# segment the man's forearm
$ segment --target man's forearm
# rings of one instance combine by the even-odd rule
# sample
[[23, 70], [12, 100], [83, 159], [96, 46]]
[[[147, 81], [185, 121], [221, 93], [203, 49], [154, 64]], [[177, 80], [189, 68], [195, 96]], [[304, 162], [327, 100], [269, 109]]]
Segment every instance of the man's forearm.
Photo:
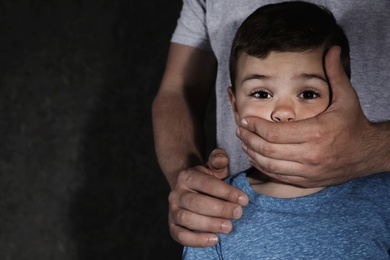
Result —
[[183, 97], [178, 94], [170, 93], [160, 93], [153, 102], [153, 124], [155, 145], [157, 158], [160, 166], [171, 188], [174, 188], [179, 172], [184, 169], [195, 166], [203, 163], [203, 154], [205, 141], [201, 117], [189, 109], [188, 104]]
[[175, 187], [177, 177], [181, 170], [198, 165], [203, 163], [203, 153], [205, 145], [205, 141], [203, 125], [207, 102], [214, 85], [216, 73], [217, 63], [213, 53], [183, 45], [172, 43], [170, 49], [164, 74], [159, 91], [153, 103], [153, 125], [155, 144], [157, 157], [161, 168], [167, 179], [171, 188]]

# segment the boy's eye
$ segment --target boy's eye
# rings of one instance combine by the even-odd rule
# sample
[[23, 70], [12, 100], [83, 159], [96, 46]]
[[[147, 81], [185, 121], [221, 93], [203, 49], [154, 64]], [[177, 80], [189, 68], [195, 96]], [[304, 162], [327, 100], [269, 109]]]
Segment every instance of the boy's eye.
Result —
[[299, 98], [306, 99], [314, 99], [319, 97], [320, 95], [314, 91], [310, 90], [309, 90], [302, 92], [299, 96]]
[[250, 95], [252, 96], [259, 99], [267, 99], [272, 97], [271, 94], [268, 93], [264, 91], [258, 91], [254, 92]]

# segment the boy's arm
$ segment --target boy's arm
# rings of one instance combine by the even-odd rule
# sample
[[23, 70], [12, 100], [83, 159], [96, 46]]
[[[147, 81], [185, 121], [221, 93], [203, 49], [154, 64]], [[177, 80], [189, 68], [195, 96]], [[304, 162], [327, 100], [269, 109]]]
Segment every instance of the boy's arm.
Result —
[[[216, 61], [213, 54], [199, 49], [173, 43], [170, 49], [166, 67], [160, 88], [153, 104], [153, 125], [156, 153], [161, 168], [172, 190], [169, 197], [169, 224], [172, 237], [181, 244], [191, 246], [207, 246], [215, 244], [217, 238], [214, 232], [226, 233], [230, 231], [232, 227], [229, 218], [236, 218], [240, 216], [242, 211], [240, 204], [246, 204], [247, 198], [243, 192], [225, 183], [214, 176], [227, 177], [227, 156], [221, 151], [214, 152], [209, 162], [222, 170], [204, 167], [204, 161], [203, 156], [205, 139], [203, 129], [203, 123], [208, 100], [211, 92], [214, 88], [216, 72]], [[197, 230], [214, 233], [196, 233], [190, 230]], [[222, 154], [222, 162], [217, 154]]]
[[332, 103], [328, 110], [316, 117], [306, 120], [281, 125], [277, 125], [254, 118], [246, 118], [238, 131], [238, 135], [245, 144], [244, 149], [248, 154], [254, 166], [269, 175], [280, 180], [304, 187], [316, 187], [334, 185], [356, 178], [379, 172], [390, 171], [390, 122], [378, 123], [370, 123], [363, 113], [357, 96], [342, 68], [339, 57], [339, 47], [333, 47], [326, 56], [326, 70], [333, 92], [333, 98]]

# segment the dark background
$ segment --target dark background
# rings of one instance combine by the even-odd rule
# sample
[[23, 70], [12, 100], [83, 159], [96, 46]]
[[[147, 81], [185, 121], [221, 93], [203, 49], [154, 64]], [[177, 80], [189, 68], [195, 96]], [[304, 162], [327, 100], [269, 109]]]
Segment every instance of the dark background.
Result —
[[157, 164], [154, 152], [151, 124], [151, 104], [156, 92], [163, 72], [170, 39], [180, 12], [181, 0], [138, 1], [130, 0], [4, 0], [0, 2], [0, 260], [45, 259], [65, 260], [72, 259], [88, 260], [99, 259], [180, 259], [181, 247], [170, 237], [167, 225], [167, 199], [169, 188]]

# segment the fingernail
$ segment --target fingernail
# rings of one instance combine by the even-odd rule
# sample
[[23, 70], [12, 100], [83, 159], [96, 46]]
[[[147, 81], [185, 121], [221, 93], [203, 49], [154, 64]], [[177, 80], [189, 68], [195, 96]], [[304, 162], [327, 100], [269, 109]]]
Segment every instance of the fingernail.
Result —
[[218, 241], [218, 237], [216, 236], [211, 236], [211, 238], [210, 236], [208, 240], [209, 242], [209, 243], [213, 245], [217, 243]]
[[231, 231], [231, 226], [229, 222], [224, 222], [221, 224], [221, 228], [223, 233], [227, 233]]
[[238, 202], [239, 204], [244, 206], [245, 205], [248, 203], [247, 198], [246, 196], [242, 196], [242, 195], [238, 197]]
[[242, 127], [243, 126], [248, 126], [248, 122], [245, 118], [241, 120]]
[[242, 213], [242, 208], [240, 207], [236, 207], [233, 212], [233, 215], [234, 219], [237, 219], [241, 217]]

